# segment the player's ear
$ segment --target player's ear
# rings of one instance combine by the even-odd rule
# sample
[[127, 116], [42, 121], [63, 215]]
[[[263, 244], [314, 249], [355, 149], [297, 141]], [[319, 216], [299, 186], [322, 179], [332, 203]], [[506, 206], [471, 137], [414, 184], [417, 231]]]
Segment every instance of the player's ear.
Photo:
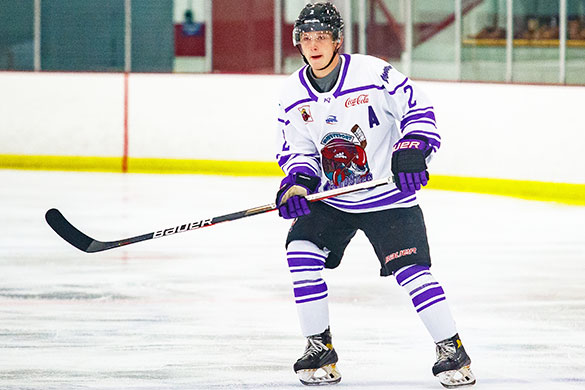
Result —
[[344, 41], [344, 37], [342, 36], [341, 36], [337, 44], [337, 49], [340, 49], [342, 46]]

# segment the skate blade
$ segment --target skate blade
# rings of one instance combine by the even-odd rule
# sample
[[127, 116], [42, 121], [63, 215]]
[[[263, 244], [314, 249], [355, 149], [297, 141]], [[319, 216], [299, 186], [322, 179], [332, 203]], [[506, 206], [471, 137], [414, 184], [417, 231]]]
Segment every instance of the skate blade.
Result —
[[469, 366], [465, 366], [458, 370], [445, 371], [437, 375], [442, 385], [447, 388], [457, 388], [461, 387], [474, 385], [476, 382], [475, 376], [473, 374]]
[[304, 385], [312, 386], [325, 385], [330, 385], [339, 383], [341, 379], [341, 374], [336, 368], [335, 364], [331, 364], [322, 367], [319, 369], [315, 369], [301, 370], [297, 372], [300, 382]]

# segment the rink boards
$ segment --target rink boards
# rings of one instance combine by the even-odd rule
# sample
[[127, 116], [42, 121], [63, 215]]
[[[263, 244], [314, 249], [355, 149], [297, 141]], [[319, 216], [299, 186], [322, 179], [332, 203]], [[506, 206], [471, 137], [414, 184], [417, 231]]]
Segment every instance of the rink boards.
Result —
[[[279, 86], [286, 76], [272, 75], [48, 73], [2, 72], [0, 76], [0, 168], [157, 173], [199, 173], [253, 176], [278, 176], [281, 172], [273, 161], [276, 148], [274, 117]], [[574, 169], [580, 165], [580, 147], [585, 141], [580, 109], [585, 87], [460, 83], [417, 81], [434, 100], [443, 143], [441, 150], [431, 164], [432, 188], [502, 194], [534, 199], [553, 200], [574, 204], [585, 204], [585, 171]]]

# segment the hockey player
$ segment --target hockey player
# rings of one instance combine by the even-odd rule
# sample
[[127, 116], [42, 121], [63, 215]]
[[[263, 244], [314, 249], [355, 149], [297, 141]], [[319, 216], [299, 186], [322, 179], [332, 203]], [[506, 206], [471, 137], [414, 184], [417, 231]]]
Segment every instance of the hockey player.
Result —
[[[339, 383], [341, 375], [336, 366], [338, 356], [332, 345], [328, 309], [328, 288], [320, 272], [325, 268], [334, 268], [339, 265], [346, 247], [358, 229], [362, 230], [370, 241], [381, 264], [381, 276], [393, 275], [397, 282], [410, 296], [417, 312], [436, 344], [437, 360], [431, 371], [446, 388], [475, 384], [475, 379], [469, 367], [471, 361], [461, 343], [443, 290], [430, 271], [431, 263], [424, 221], [415, 193], [428, 181], [427, 164], [441, 145], [432, 104], [420, 89], [410, 80], [384, 61], [371, 56], [339, 54], [343, 39], [343, 21], [337, 9], [330, 3], [317, 3], [304, 6], [294, 26], [293, 42], [307, 64], [286, 80], [279, 102], [277, 160], [285, 175], [276, 198], [280, 216], [287, 219], [296, 218], [286, 239], [288, 265], [292, 276], [294, 294], [302, 332], [307, 339], [305, 352], [294, 365], [294, 370], [304, 385]], [[396, 184], [352, 193], [309, 204], [305, 198], [307, 194], [385, 177], [392, 173]]]

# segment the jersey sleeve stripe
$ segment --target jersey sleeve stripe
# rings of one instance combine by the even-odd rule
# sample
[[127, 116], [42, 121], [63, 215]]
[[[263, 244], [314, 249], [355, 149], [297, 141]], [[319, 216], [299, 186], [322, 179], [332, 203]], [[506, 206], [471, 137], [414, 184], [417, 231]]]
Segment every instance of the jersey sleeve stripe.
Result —
[[278, 159], [278, 163], [281, 168], [285, 165], [292, 156], [293, 155], [288, 155], [284, 156], [280, 156]]
[[407, 114], [410, 114], [421, 111], [434, 110], [434, 108], [433, 106], [429, 106], [429, 107], [422, 108], [410, 110]]
[[414, 130], [409, 132], [405, 135], [416, 134], [418, 134], [426, 136], [428, 138], [433, 138], [440, 142], [441, 138], [439, 134], [434, 132], [418, 130]]
[[[420, 126], [423, 125], [430, 125], [432, 129], [436, 129], [436, 126], [434, 122], [426, 120], [415, 120], [406, 125], [401, 131], [404, 133], [406, 129], [414, 125], [418, 125], [415, 127], [420, 128], [427, 128], [427, 126]], [[412, 133], [413, 130], [408, 131]]]
[[311, 164], [308, 162], [293, 162], [293, 163], [286, 165], [281, 166], [281, 169], [287, 174], [291, 173], [292, 172], [300, 171], [308, 173], [307, 170], [311, 172], [313, 174], [317, 176], [319, 176], [318, 170]]
[[401, 129], [404, 129], [407, 125], [413, 121], [416, 121], [420, 119], [426, 119], [431, 120], [435, 125], [436, 121], [433, 111], [426, 111], [428, 112], [418, 113], [409, 116], [405, 116], [402, 120], [400, 124]]

